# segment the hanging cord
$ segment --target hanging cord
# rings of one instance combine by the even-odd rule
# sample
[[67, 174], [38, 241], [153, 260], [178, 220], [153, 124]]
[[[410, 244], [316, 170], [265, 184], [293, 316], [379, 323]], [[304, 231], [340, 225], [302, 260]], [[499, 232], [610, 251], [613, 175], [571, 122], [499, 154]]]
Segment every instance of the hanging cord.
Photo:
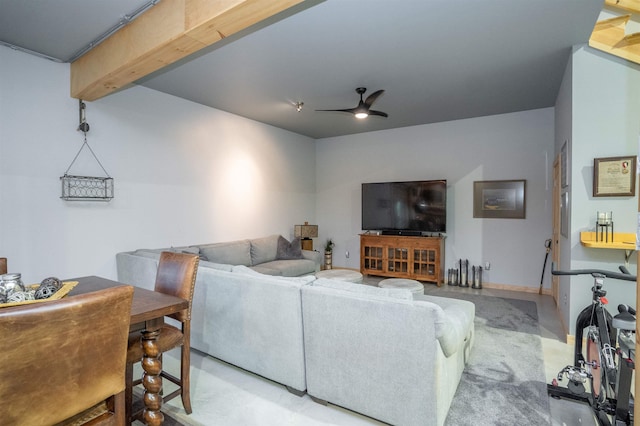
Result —
[[84, 142], [71, 163], [65, 173], [65, 176], [67, 176], [69, 171], [84, 148], [86, 146], [89, 150], [98, 164], [102, 169], [106, 176], [110, 178], [110, 176], [105, 169], [91, 148], [87, 141], [87, 133], [83, 131], [84, 135]]
[[79, 125], [77, 130], [82, 131], [84, 135], [84, 142], [66, 171], [64, 176], [67, 176], [69, 171], [77, 159], [81, 152], [85, 146], [89, 149], [94, 158], [105, 174], [108, 179], [110, 176], [107, 172], [91, 148], [87, 141], [87, 133], [90, 129], [90, 127], [86, 120], [86, 104], [79, 98]]

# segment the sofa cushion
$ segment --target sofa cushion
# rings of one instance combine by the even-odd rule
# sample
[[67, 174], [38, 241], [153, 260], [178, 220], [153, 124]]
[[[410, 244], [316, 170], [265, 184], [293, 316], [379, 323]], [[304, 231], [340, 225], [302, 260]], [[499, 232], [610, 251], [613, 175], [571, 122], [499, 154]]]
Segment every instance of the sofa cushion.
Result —
[[276, 259], [281, 260], [303, 259], [300, 238], [298, 237], [295, 238], [290, 242], [283, 237], [279, 235], [277, 242], [277, 252]]
[[307, 259], [299, 259], [295, 260], [277, 260], [261, 264], [260, 267], [277, 270], [281, 273], [282, 276], [291, 277], [314, 273], [316, 269], [316, 263]]
[[204, 255], [200, 252], [200, 248], [196, 246], [191, 246], [187, 247], [171, 247], [168, 251], [176, 253], [180, 253], [193, 254], [198, 255], [199, 259], [202, 260], [207, 260]]
[[232, 272], [234, 273], [277, 280], [281, 280], [285, 282], [291, 282], [301, 284], [306, 284], [311, 282], [315, 280], [315, 276], [311, 275], [303, 276], [266, 276], [256, 271], [252, 268], [247, 267], [242, 265], [233, 266]]
[[250, 248], [251, 262], [252, 266], [275, 260], [277, 255], [279, 235], [272, 235], [267, 237], [252, 239], [250, 240], [251, 250]]
[[205, 255], [204, 257], [204, 254], [200, 252], [200, 248], [197, 246], [189, 246], [191, 247], [182, 248], [181, 252], [183, 253], [192, 254], [198, 255], [199, 259], [202, 260], [206, 261], [207, 259]]
[[262, 263], [261, 265], [257, 265], [249, 267], [254, 271], [265, 275], [276, 276], [282, 276], [282, 272], [281, 270], [265, 267], [264, 267]]
[[320, 278], [312, 283], [313, 286], [317, 286], [341, 290], [357, 293], [379, 296], [391, 297], [404, 300], [412, 300], [413, 296], [410, 290], [394, 288], [381, 288], [368, 285], [349, 282], [326, 278]]
[[200, 253], [204, 255], [208, 261], [216, 263], [235, 265], [243, 265], [247, 266], [251, 265], [250, 244], [249, 240], [241, 240], [237, 241], [198, 246], [200, 249]]
[[158, 260], [160, 258], [161, 250], [147, 249], [139, 249], [135, 251], [130, 254], [134, 255]]
[[232, 271], [233, 265], [227, 264], [222, 264], [201, 260], [199, 263], [199, 267], [202, 267], [214, 269], [223, 271], [230, 272]]

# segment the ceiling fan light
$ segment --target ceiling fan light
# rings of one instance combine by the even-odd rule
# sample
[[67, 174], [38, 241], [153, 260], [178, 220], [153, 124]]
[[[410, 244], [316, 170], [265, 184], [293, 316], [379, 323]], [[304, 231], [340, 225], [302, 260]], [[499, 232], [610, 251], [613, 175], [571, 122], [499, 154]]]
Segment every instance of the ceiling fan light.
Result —
[[356, 114], [355, 112], [355, 117], [359, 119], [363, 119], [368, 117], [368, 113], [364, 112], [357, 112]]

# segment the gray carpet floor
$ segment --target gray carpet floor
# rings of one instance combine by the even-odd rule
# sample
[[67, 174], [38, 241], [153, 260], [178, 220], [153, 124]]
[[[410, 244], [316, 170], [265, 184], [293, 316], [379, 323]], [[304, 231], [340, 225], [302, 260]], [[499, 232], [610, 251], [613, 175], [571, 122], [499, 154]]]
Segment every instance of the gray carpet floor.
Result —
[[458, 298], [471, 301], [476, 305], [475, 342], [468, 364], [464, 372], [446, 421], [446, 425], [551, 425], [549, 404], [546, 390], [544, 362], [538, 322], [537, 308], [535, 303], [530, 301], [448, 292], [440, 290], [438, 296]]

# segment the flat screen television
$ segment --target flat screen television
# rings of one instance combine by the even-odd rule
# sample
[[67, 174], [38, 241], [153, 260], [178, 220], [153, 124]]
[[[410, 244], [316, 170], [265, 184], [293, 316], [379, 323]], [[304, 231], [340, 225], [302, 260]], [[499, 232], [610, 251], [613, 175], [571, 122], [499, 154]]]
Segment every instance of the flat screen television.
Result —
[[381, 231], [386, 234], [408, 234], [419, 235], [423, 233], [446, 233], [446, 180], [430, 180], [426, 181], [368, 183], [362, 183], [362, 229]]

